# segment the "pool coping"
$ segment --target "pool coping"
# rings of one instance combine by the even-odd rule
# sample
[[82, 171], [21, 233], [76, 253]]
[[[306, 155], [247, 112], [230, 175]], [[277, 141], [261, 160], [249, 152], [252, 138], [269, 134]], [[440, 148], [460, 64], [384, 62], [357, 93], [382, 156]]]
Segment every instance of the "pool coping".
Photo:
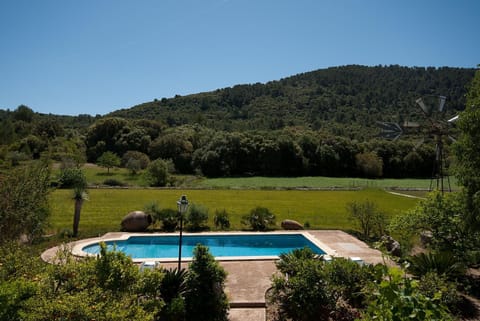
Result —
[[[118, 232], [111, 232], [99, 237], [80, 240], [72, 243], [72, 254], [77, 257], [94, 257], [98, 255], [83, 251], [84, 247], [100, 242], [104, 242], [120, 240], [126, 240], [131, 237], [142, 236], [178, 236], [180, 233], [140, 233]], [[288, 235], [301, 234], [308, 240], [325, 252], [326, 256], [334, 257], [337, 256], [337, 252], [326, 244], [307, 231], [303, 230], [296, 230], [294, 231], [280, 231], [262, 232], [240, 231], [205, 232], [195, 233], [183, 233], [183, 236], [218, 235], [257, 235], [261, 234], [268, 235]], [[214, 257], [218, 261], [237, 261], [278, 260], [279, 256], [231, 256], [227, 257]], [[174, 262], [178, 262], [178, 257], [174, 257], [170, 258], [132, 258], [132, 261], [136, 263], [151, 262], [151, 261], [164, 263]], [[192, 257], [182, 257], [182, 262], [188, 262], [192, 261]]]

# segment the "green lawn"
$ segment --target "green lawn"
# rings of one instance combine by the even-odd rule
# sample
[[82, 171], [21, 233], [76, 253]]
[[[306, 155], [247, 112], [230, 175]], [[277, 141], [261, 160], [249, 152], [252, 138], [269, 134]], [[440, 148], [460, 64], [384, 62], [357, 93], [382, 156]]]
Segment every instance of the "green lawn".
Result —
[[[183, 188], [206, 188], [229, 189], [287, 189], [316, 188], [320, 189], [339, 188], [343, 189], [360, 188], [389, 188], [412, 189], [429, 189], [431, 180], [429, 179], [375, 179], [353, 178], [319, 177], [258, 177], [218, 178], [202, 178], [190, 175], [175, 175], [175, 186], [180, 186]], [[83, 168], [87, 178], [88, 183], [93, 186], [104, 185], [104, 181], [108, 179], [114, 179], [123, 183], [124, 185], [136, 187], [148, 187], [143, 171], [135, 175], [131, 175], [127, 169], [123, 168], [112, 168], [108, 174], [106, 169], [93, 164], [86, 164]], [[452, 189], [459, 189], [454, 177], [451, 177], [451, 185]], [[58, 169], [54, 172], [54, 176], [60, 174]]]
[[[196, 184], [200, 187], [217, 188], [303, 188], [330, 188], [334, 187], [341, 188], [410, 188], [429, 189], [431, 179], [374, 179], [352, 178], [316, 177], [296, 177], [292, 178], [272, 177], [246, 177], [244, 178], [215, 178], [205, 179]], [[452, 176], [451, 183], [452, 189], [458, 188], [455, 180]]]
[[[249, 190], [217, 190], [143, 189], [89, 189], [90, 200], [84, 203], [81, 216], [80, 229], [81, 237], [90, 236], [119, 230], [121, 219], [130, 211], [143, 209], [145, 204], [154, 201], [158, 202], [161, 207], [170, 208], [176, 208], [176, 202], [182, 194], [186, 194], [190, 202], [205, 205], [209, 210], [209, 225], [213, 228], [213, 216], [216, 209], [225, 209], [229, 212], [232, 229], [244, 229], [240, 222], [242, 216], [257, 206], [268, 207], [277, 217], [277, 226], [284, 219], [289, 218], [304, 223], [308, 221], [313, 229], [354, 229], [354, 222], [349, 218], [345, 207], [348, 202], [368, 200], [376, 202], [381, 210], [389, 216], [396, 215], [410, 208], [414, 207], [418, 200], [390, 194], [380, 189], [371, 189], [351, 191]], [[50, 195], [52, 213], [51, 222], [51, 232], [58, 232], [64, 229], [72, 230], [73, 203], [71, 190], [57, 190]]]

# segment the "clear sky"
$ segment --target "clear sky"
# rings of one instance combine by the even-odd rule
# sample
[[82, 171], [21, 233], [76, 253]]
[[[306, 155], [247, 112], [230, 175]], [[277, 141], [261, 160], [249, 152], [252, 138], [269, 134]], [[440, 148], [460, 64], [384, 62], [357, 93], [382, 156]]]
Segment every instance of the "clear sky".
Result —
[[378, 65], [476, 67], [480, 62], [480, 0], [475, 0], [0, 0], [0, 109], [14, 109], [23, 104], [38, 112], [70, 115], [85, 114], [103, 114], [152, 100], [212, 90], [247, 83], [265, 82], [312, 70], [349, 64]]

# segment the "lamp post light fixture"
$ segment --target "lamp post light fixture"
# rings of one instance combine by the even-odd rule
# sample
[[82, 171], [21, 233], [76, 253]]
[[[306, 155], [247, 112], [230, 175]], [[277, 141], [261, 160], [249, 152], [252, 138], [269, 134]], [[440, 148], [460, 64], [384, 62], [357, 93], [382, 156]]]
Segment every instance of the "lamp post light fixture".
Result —
[[182, 242], [183, 222], [183, 216], [186, 211], [187, 211], [188, 207], [188, 201], [186, 195], [182, 195], [180, 199], [177, 202], [178, 211], [180, 222], [179, 246], [178, 267], [178, 271], [180, 271], [181, 267], [182, 246]]

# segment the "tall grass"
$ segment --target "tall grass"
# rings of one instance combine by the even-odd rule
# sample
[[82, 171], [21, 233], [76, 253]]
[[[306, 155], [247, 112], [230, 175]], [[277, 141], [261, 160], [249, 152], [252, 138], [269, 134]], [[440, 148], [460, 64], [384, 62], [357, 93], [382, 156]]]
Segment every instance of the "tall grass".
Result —
[[[229, 190], [131, 189], [89, 189], [89, 196], [90, 200], [84, 203], [80, 224], [80, 235], [89, 236], [119, 230], [121, 219], [129, 212], [135, 210], [143, 210], [145, 204], [154, 201], [158, 202], [160, 207], [176, 209], [176, 202], [182, 194], [186, 194], [190, 202], [206, 206], [209, 210], [209, 225], [213, 227], [213, 215], [216, 210], [225, 210], [230, 214], [231, 228], [237, 230], [244, 228], [240, 222], [242, 216], [257, 206], [268, 207], [277, 217], [277, 225], [284, 219], [293, 219], [302, 223], [309, 222], [312, 229], [354, 229], [354, 222], [350, 219], [346, 210], [346, 203], [354, 201], [362, 201], [367, 199], [377, 203], [378, 207], [390, 217], [415, 206], [418, 200], [390, 194], [382, 190], [376, 189], [369, 189], [357, 191], [335, 191], [263, 190]], [[58, 232], [64, 229], [71, 229], [74, 203], [71, 190], [57, 190], [50, 195], [52, 215], [51, 220], [51, 232]]]

